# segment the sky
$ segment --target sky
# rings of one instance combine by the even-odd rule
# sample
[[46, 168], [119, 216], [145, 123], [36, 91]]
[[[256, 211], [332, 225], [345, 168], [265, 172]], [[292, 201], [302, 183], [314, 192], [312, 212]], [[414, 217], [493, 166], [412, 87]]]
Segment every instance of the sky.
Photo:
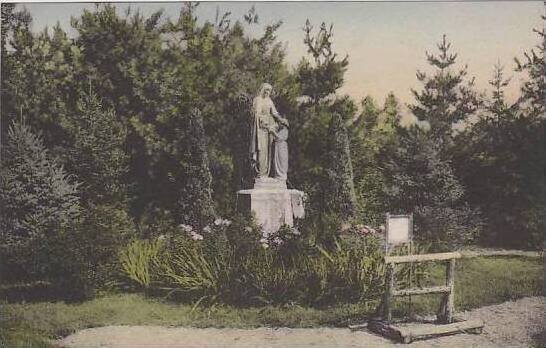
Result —
[[[539, 43], [539, 38], [532, 28], [541, 28], [544, 22], [539, 18], [545, 11], [543, 1], [432, 2], [202, 2], [198, 7], [197, 15], [201, 21], [214, 21], [218, 8], [221, 13], [229, 11], [233, 20], [240, 19], [254, 5], [259, 17], [259, 25], [250, 27], [254, 31], [253, 35], [260, 35], [266, 25], [282, 19], [283, 23], [278, 32], [278, 39], [285, 44], [288, 64], [294, 65], [306, 54], [302, 29], [307, 19], [317, 27], [323, 22], [333, 25], [333, 47], [340, 57], [349, 55], [349, 65], [344, 86], [339, 90], [339, 94], [347, 94], [359, 102], [365, 95], [370, 95], [381, 104], [391, 90], [404, 104], [414, 102], [410, 89], [421, 89], [415, 75], [418, 69], [426, 72], [428, 68], [425, 52], [437, 52], [436, 45], [445, 33], [458, 57], [457, 64], [461, 67], [467, 64], [469, 76], [475, 76], [477, 90], [486, 91], [496, 62], [504, 66], [507, 77], [513, 77], [506, 94], [512, 101], [517, 97], [523, 76], [514, 72], [514, 57], [519, 57]], [[59, 22], [64, 29], [75, 35], [70, 29], [70, 16], [79, 16], [85, 8], [93, 9], [94, 5], [90, 3], [25, 3], [24, 6], [33, 14], [33, 31], [40, 31], [46, 26], [52, 26]], [[139, 10], [146, 16], [162, 8], [166, 17], [177, 18], [181, 4], [173, 2], [147, 2], [129, 3], [116, 3], [120, 14], [128, 7]]]

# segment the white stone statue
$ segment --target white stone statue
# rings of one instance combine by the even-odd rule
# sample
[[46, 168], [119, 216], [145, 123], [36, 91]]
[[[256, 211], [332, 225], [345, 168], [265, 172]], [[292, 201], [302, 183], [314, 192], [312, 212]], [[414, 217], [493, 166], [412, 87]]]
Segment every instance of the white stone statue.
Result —
[[256, 173], [257, 179], [269, 177], [273, 155], [272, 146], [274, 138], [274, 134], [277, 130], [278, 125], [277, 121], [280, 117], [270, 97], [272, 90], [272, 86], [267, 83], [263, 83], [258, 91], [258, 95], [254, 98], [252, 108], [252, 114], [253, 118], [252, 122], [250, 148], [250, 156], [254, 169]]
[[287, 142], [288, 136], [288, 130], [289, 124], [287, 119], [283, 118], [279, 118], [278, 121], [279, 121], [278, 125], [277, 130], [272, 133], [274, 137], [274, 149], [273, 164], [274, 174], [275, 179], [285, 181], [287, 180], [288, 164], [288, 146]]
[[252, 109], [251, 135], [249, 149], [252, 166], [256, 176], [253, 189], [245, 189], [237, 191], [237, 209], [242, 212], [254, 214], [258, 223], [262, 228], [263, 236], [266, 237], [275, 232], [283, 225], [294, 226], [294, 219], [304, 218], [304, 193], [294, 189], [288, 189], [286, 184], [288, 168], [288, 146], [287, 142], [289, 130], [289, 124], [287, 119], [279, 115], [270, 97], [272, 90], [272, 85], [263, 82], [257, 95], [253, 100]]

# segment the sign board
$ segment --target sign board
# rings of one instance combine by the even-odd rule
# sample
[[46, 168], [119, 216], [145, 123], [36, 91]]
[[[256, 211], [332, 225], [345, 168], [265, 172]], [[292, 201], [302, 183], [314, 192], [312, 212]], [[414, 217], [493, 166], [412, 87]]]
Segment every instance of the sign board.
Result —
[[413, 229], [413, 219], [412, 215], [393, 215], [387, 214], [386, 229], [386, 244], [392, 246], [410, 243], [412, 239]]

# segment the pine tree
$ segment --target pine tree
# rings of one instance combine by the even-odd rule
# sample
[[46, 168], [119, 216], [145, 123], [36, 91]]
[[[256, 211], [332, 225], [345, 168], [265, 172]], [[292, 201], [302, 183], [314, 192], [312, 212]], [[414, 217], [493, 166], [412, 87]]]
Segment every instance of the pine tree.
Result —
[[[70, 178], [56, 159], [52, 157], [45, 148], [39, 135], [33, 134], [29, 126], [21, 123], [14, 123], [8, 130], [2, 166], [0, 173], [0, 257], [13, 267], [10, 277], [25, 276], [32, 276], [34, 280], [47, 276], [54, 260], [49, 259], [43, 245], [49, 240], [55, 240], [75, 226], [81, 211], [77, 184]], [[51, 261], [51, 263], [39, 263], [41, 258]]]
[[503, 68], [497, 64], [490, 82], [491, 92], [478, 121], [470, 128], [464, 131], [458, 140], [458, 149], [455, 162], [458, 166], [458, 172], [468, 189], [467, 198], [472, 205], [482, 210], [487, 221], [487, 227], [483, 235], [482, 242], [488, 245], [515, 248], [541, 248], [543, 240], [544, 223], [540, 213], [544, 208], [544, 171], [545, 161], [543, 137], [543, 119], [536, 117], [541, 107], [539, 103], [533, 102], [533, 93], [527, 94], [529, 83], [523, 85], [522, 95], [530, 98], [522, 98], [513, 105], [508, 104], [504, 96], [504, 91], [510, 80], [504, 78]]
[[98, 96], [91, 90], [88, 94], [84, 92], [77, 105], [77, 111], [66, 126], [74, 142], [68, 151], [68, 162], [70, 171], [76, 175], [82, 183], [82, 195], [85, 202], [96, 204], [120, 204], [125, 207], [127, 200], [127, 178], [129, 158], [125, 149], [127, 130], [118, 119], [113, 109], [104, 110]]
[[343, 119], [339, 113], [333, 113], [329, 129], [330, 148], [328, 156], [329, 164], [327, 171], [328, 179], [328, 194], [324, 197], [326, 201], [326, 205], [330, 211], [340, 214], [345, 219], [354, 217], [357, 207], [356, 195], [354, 185], [353, 170], [351, 158], [350, 145], [348, 136], [348, 132]]
[[314, 65], [306, 60], [302, 60], [298, 67], [298, 79], [301, 85], [302, 94], [310, 98], [311, 102], [315, 104], [332, 94], [343, 85], [344, 78], [344, 73], [346, 72], [348, 64], [348, 56], [338, 61], [337, 56], [332, 47], [333, 29], [333, 25], [328, 26], [323, 22], [315, 35], [312, 34], [313, 27], [308, 19], [303, 29], [305, 34], [304, 40], [308, 53], [312, 56]]
[[[70, 113], [74, 98], [77, 93], [75, 74], [78, 66], [77, 59], [77, 51], [59, 25], [53, 27], [53, 36], [47, 28], [37, 34], [33, 34], [29, 27], [29, 23], [19, 24], [11, 30], [8, 42], [11, 48], [2, 58], [2, 111], [4, 122], [20, 121], [24, 114], [25, 121], [34, 129], [39, 129], [46, 147], [56, 156], [63, 155], [61, 150], [66, 144], [68, 137], [62, 126]], [[2, 128], [4, 133], [8, 127]]]
[[380, 116], [379, 122], [382, 127], [388, 132], [394, 132], [396, 127], [399, 126], [400, 121], [401, 117], [400, 112], [400, 106], [398, 101], [395, 95], [391, 91], [387, 96], [385, 100], [382, 112]]
[[398, 127], [398, 140], [385, 154], [383, 158], [386, 178], [385, 192], [390, 213], [401, 214], [414, 213], [416, 239], [432, 244], [436, 249], [451, 249], [472, 242], [480, 231], [481, 225], [479, 214], [468, 207], [464, 201], [464, 189], [452, 169], [450, 162], [442, 158], [440, 144], [431, 139], [427, 133], [416, 125], [412, 125], [409, 129]]
[[478, 98], [473, 88], [474, 80], [465, 81], [467, 74], [467, 66], [455, 72], [453, 68], [457, 58], [457, 54], [450, 53], [451, 45], [444, 34], [442, 41], [437, 46], [439, 50], [438, 56], [427, 52], [427, 59], [429, 63], [435, 70], [432, 77], [421, 71], [417, 71], [417, 78], [423, 85], [423, 91], [411, 90], [416, 100], [416, 104], [408, 106], [419, 121], [427, 121], [430, 125], [430, 136], [442, 145], [442, 152], [447, 151], [452, 146], [453, 126], [464, 121], [478, 109]]
[[[525, 72], [529, 75], [529, 80], [525, 82], [522, 88], [522, 95], [519, 101], [523, 108], [527, 108], [527, 112], [530, 116], [535, 117], [543, 118], [546, 111], [546, 64], [544, 55], [546, 47], [546, 33], [544, 29], [533, 29], [538, 34], [541, 41], [536, 47], [537, 50], [531, 48], [530, 52], [524, 52], [525, 61], [515, 58], [516, 65], [516, 71], [521, 72]], [[546, 16], [542, 16], [542, 20], [546, 21]]]
[[71, 180], [57, 160], [51, 157], [43, 145], [40, 137], [33, 134], [28, 126], [24, 124], [15, 123], [9, 128], [4, 161], [2, 165], [2, 221], [5, 225], [1, 232], [8, 233], [4, 236], [15, 241], [20, 238], [31, 238], [35, 236], [43, 236], [51, 232], [51, 229], [67, 227], [78, 217], [79, 211], [78, 185]]

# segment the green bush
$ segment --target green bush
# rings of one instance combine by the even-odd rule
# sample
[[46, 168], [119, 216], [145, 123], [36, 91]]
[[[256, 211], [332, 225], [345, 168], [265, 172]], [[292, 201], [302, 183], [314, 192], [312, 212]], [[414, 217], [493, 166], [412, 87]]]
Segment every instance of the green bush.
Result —
[[254, 223], [249, 223], [240, 216], [231, 221], [218, 218], [215, 223], [198, 231], [191, 226], [181, 225], [178, 234], [165, 237], [165, 242], [159, 246], [158, 242], [134, 241], [121, 255], [121, 264], [126, 277], [140, 287], [159, 290], [174, 299], [199, 303], [224, 303], [244, 306], [270, 304], [299, 304], [321, 306], [339, 302], [355, 302], [378, 298], [381, 292], [384, 267], [380, 239], [374, 234], [337, 238], [329, 246], [321, 246], [312, 242], [307, 233], [285, 226], [276, 233], [264, 238]]
[[97, 290], [108, 288], [113, 286], [120, 269], [118, 254], [136, 234], [134, 224], [131, 218], [122, 206], [106, 204], [102, 205], [90, 206], [83, 216], [82, 223], [78, 226], [78, 230], [71, 242], [72, 247], [77, 250], [85, 267], [82, 271], [82, 277], [86, 283], [87, 295], [91, 295]]

